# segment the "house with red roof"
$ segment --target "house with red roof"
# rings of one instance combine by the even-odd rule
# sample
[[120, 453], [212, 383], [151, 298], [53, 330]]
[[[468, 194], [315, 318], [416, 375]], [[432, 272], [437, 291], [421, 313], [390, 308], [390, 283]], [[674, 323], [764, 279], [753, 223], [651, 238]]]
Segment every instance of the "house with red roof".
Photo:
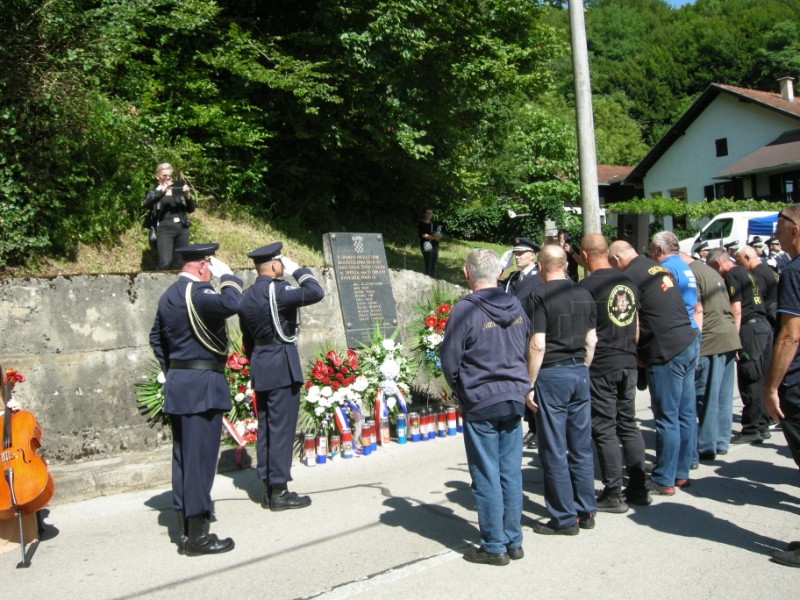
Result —
[[669, 197], [691, 202], [723, 198], [745, 199], [752, 198], [783, 202], [800, 202], [800, 102], [795, 101], [792, 77], [780, 79], [780, 93], [760, 91], [716, 83], [712, 83], [676, 122], [625, 179], [626, 183], [643, 186], [643, 197]]
[[597, 175], [600, 205], [602, 206], [616, 202], [627, 201], [637, 197], [642, 197], [642, 192], [641, 187], [625, 181], [635, 167], [630, 166], [604, 165], [598, 163], [597, 168]]

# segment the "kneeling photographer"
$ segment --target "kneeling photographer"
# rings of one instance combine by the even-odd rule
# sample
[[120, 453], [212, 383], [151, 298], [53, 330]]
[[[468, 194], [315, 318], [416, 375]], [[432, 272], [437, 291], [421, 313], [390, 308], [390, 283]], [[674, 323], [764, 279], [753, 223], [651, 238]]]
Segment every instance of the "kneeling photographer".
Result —
[[155, 234], [158, 253], [158, 270], [180, 269], [182, 265], [181, 257], [174, 252], [174, 248], [189, 245], [189, 220], [187, 214], [195, 211], [195, 205], [190, 195], [190, 188], [183, 180], [173, 181], [173, 167], [168, 163], [162, 163], [157, 166], [155, 177], [157, 181], [156, 186], [147, 191], [142, 207], [152, 212], [152, 221], [155, 225], [155, 232], [151, 226], [151, 244]]

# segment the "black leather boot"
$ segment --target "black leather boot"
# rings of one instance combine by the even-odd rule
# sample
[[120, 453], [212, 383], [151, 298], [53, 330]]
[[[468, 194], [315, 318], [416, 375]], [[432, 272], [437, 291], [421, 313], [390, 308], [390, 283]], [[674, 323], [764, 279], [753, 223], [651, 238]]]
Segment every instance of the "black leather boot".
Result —
[[186, 545], [188, 538], [188, 531], [187, 522], [184, 513], [184, 511], [176, 511], [179, 524], [179, 528], [178, 549], [179, 554], [184, 554], [186, 550]]
[[226, 538], [222, 540], [218, 539], [216, 535], [209, 533], [209, 520], [207, 515], [196, 515], [188, 518], [188, 539], [186, 545], [186, 553], [188, 556], [208, 554], [215, 554], [229, 551], [234, 548], [234, 541], [230, 538]]
[[289, 509], [298, 509], [310, 506], [311, 500], [308, 495], [301, 496], [294, 492], [289, 492], [286, 488], [281, 491], [274, 490], [270, 498], [270, 511], [281, 511]]

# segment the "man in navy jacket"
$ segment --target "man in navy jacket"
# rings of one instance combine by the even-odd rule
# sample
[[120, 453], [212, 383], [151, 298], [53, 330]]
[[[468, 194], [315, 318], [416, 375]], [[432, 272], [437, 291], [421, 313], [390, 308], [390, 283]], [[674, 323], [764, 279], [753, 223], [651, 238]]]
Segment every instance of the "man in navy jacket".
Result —
[[530, 386], [525, 359], [530, 323], [518, 300], [498, 287], [497, 281], [501, 271], [497, 255], [489, 249], [475, 249], [468, 256], [464, 269], [466, 280], [473, 293], [458, 303], [452, 310], [440, 351], [444, 376], [458, 399], [464, 415], [464, 439], [481, 535], [481, 547], [469, 549], [463, 557], [470, 562], [500, 566], [523, 557], [521, 521], [522, 503], [521, 459], [522, 455], [522, 433], [521, 418], [524, 412], [524, 397]]
[[[304, 380], [296, 343], [299, 327], [298, 308], [320, 302], [325, 295], [310, 269], [302, 268], [281, 253], [282, 243], [277, 242], [248, 253], [248, 257], [254, 260], [258, 274], [256, 281], [243, 295], [239, 313], [245, 353], [251, 363], [252, 386], [255, 391], [259, 423], [257, 442], [257, 472], [264, 485], [261, 507], [276, 511], [304, 508], [311, 504], [311, 498], [288, 491], [287, 484], [291, 479], [291, 464], [299, 407], [300, 388]], [[291, 274], [301, 287], [295, 287], [283, 279], [284, 271]]]
[[[154, 324], [150, 333], [150, 344], [166, 378], [164, 411], [170, 416], [173, 436], [172, 480], [174, 509], [178, 512], [182, 533], [179, 546], [189, 554], [213, 554], [231, 550], [235, 543], [229, 538], [221, 540], [208, 532], [212, 509], [211, 494], [218, 458], [223, 414], [231, 408], [231, 395], [224, 373], [227, 351], [226, 318], [236, 314], [241, 296], [242, 281], [233, 275], [228, 266], [213, 257], [218, 243], [187, 245], [176, 250], [184, 262], [179, 278], [161, 295]], [[218, 293], [209, 282], [213, 275], [221, 279], [221, 287]]]

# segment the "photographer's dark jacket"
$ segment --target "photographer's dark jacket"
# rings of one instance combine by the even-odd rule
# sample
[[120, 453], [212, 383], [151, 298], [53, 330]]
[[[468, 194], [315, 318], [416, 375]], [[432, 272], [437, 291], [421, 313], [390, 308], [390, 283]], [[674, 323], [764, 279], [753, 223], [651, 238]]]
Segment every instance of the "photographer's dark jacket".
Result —
[[182, 188], [182, 184], [179, 186], [173, 186], [173, 195], [167, 196], [165, 191], [160, 190], [157, 185], [147, 191], [142, 206], [150, 211], [151, 218], [155, 223], [159, 223], [164, 220], [178, 218], [184, 227], [188, 227], [189, 223], [187, 213], [192, 213], [195, 209], [195, 204], [191, 197], [184, 196], [182, 191], [178, 194], [174, 193]]

